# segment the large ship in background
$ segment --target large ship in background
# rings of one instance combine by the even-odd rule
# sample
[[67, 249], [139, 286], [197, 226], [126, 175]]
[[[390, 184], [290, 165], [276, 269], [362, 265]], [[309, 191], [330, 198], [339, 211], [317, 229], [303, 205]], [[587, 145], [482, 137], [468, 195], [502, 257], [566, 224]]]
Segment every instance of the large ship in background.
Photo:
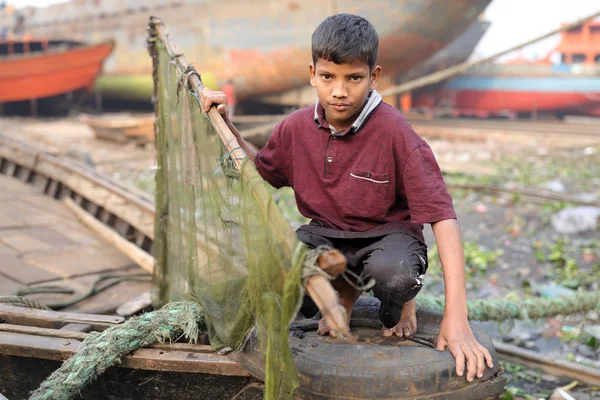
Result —
[[170, 26], [170, 35], [175, 38], [188, 58], [202, 74], [203, 79], [208, 86], [219, 87], [227, 80], [233, 80], [239, 99], [292, 91], [306, 84], [310, 59], [310, 37], [316, 26], [328, 15], [347, 12], [363, 16], [373, 23], [380, 35], [380, 62], [387, 73], [389, 85], [393, 84], [396, 76], [421, 63], [456, 38], [475, 22], [491, 0], [371, 0], [315, 0], [310, 2], [274, 0], [241, 1], [191, 0], [180, 1], [164, 0], [73, 0], [45, 8], [26, 8], [0, 14], [0, 31], [8, 35], [30, 35], [51, 39], [60, 38], [92, 43], [113, 39], [117, 45], [104, 67], [104, 75], [98, 80], [97, 88], [103, 96], [147, 100], [152, 96], [151, 63], [146, 47], [146, 25], [150, 15], [158, 16]]
[[541, 113], [557, 115], [580, 114], [600, 116], [600, 21], [595, 21], [562, 32], [560, 42], [556, 48], [541, 59], [530, 61], [518, 56], [506, 62], [481, 65], [440, 85], [421, 90], [415, 97], [413, 105], [421, 110], [426, 109], [437, 114], [450, 114], [454, 116], [473, 116], [477, 117], [535, 115]]
[[71, 41], [47, 40], [31, 38], [27, 40], [0, 40], [0, 104], [9, 109], [18, 108], [24, 102], [30, 103], [32, 108], [31, 113], [37, 114], [38, 104], [43, 110], [60, 112], [70, 108], [73, 95], [78, 94], [84, 95], [93, 89], [95, 81], [100, 73], [104, 61], [110, 54], [114, 46], [112, 41], [90, 45]]

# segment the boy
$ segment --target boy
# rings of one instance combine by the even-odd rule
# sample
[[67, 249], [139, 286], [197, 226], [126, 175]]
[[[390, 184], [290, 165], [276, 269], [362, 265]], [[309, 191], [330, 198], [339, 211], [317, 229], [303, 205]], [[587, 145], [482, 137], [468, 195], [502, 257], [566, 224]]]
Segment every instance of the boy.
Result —
[[[421, 288], [427, 265], [427, 252], [422, 233], [423, 223], [430, 223], [435, 236], [444, 273], [446, 305], [437, 344], [437, 350], [449, 349], [456, 359], [456, 373], [462, 377], [466, 360], [468, 382], [483, 375], [485, 364], [493, 366], [490, 353], [476, 341], [467, 320], [464, 260], [460, 232], [452, 202], [431, 149], [412, 129], [400, 112], [382, 101], [375, 88], [383, 70], [376, 63], [379, 38], [374, 27], [360, 16], [339, 14], [327, 18], [317, 27], [312, 37], [312, 62], [309, 67], [310, 81], [317, 91], [317, 104], [293, 113], [276, 126], [266, 146], [258, 152], [242, 138], [229, 119], [225, 94], [207, 89], [201, 94], [204, 112], [216, 105], [247, 155], [254, 162], [260, 175], [274, 187], [291, 186], [294, 190], [299, 211], [312, 221], [297, 230], [298, 238], [311, 247], [325, 245], [339, 249], [348, 259], [348, 268], [365, 280], [375, 278], [374, 295], [381, 300], [379, 315], [385, 336], [411, 336], [417, 330], [415, 297]], [[340, 277], [332, 282], [349, 317], [360, 291]], [[323, 319], [319, 322], [319, 333], [336, 336]], [[301, 311], [310, 318], [310, 304], [305, 304]]]

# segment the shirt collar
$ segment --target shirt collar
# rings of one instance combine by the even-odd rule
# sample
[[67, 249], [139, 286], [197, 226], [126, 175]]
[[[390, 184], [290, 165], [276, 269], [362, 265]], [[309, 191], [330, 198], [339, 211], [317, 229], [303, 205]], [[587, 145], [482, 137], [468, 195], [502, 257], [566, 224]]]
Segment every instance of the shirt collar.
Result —
[[332, 134], [338, 136], [343, 136], [350, 132], [355, 133], [356, 134], [363, 126], [368, 118], [375, 109], [382, 101], [382, 97], [378, 94], [376, 90], [372, 90], [369, 94], [368, 100], [357, 118], [349, 129], [342, 131], [336, 131], [334, 127], [327, 123], [325, 119], [325, 111], [323, 107], [317, 99], [315, 106], [314, 117], [315, 122], [321, 127], [330, 129]]

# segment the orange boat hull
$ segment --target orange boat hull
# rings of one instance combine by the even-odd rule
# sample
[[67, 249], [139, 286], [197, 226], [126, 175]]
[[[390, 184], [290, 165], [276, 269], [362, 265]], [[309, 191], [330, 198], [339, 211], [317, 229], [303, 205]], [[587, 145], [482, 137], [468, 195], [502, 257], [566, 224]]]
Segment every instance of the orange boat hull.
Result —
[[112, 41], [104, 43], [66, 50], [61, 52], [52, 53], [26, 54], [0, 59], [0, 102], [12, 102], [36, 99], [63, 94], [77, 90], [92, 88], [102, 68], [103, 63], [113, 50], [114, 44]]

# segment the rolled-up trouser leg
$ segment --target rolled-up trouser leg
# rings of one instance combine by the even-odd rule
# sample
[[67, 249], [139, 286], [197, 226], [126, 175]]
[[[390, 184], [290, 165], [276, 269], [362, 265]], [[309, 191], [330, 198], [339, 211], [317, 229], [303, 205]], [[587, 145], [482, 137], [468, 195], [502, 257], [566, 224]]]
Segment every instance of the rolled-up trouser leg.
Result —
[[[322, 236], [302, 230], [298, 230], [297, 233], [299, 240], [306, 244], [309, 248], [313, 249], [319, 247], [317, 246], [325, 245], [329, 246], [333, 248], [332, 242], [328, 239]], [[299, 310], [302, 315], [307, 318], [311, 318], [315, 316], [319, 311], [318, 307], [309, 295], [305, 294], [300, 310]]]
[[401, 233], [395, 233], [386, 236], [364, 249], [360, 253], [366, 252], [364, 262], [364, 268], [361, 275], [365, 282], [371, 277], [377, 282], [373, 288], [373, 293], [381, 302], [379, 313], [379, 319], [386, 328], [392, 328], [398, 323], [405, 303], [415, 297], [423, 286], [423, 280], [427, 267], [427, 246], [411, 236]]

